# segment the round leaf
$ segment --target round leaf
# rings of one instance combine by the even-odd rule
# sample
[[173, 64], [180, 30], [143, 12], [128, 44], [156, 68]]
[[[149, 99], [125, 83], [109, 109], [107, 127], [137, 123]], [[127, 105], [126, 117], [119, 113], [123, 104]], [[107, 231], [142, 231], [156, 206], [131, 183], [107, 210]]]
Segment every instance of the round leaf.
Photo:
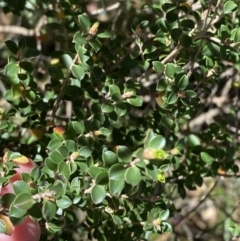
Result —
[[124, 146], [118, 146], [117, 149], [117, 154], [119, 158], [122, 162], [127, 163], [131, 162], [132, 157], [132, 153], [128, 147]]
[[18, 195], [22, 193], [26, 193], [31, 194], [31, 190], [27, 183], [23, 181], [20, 180], [13, 183], [13, 189], [15, 194]]
[[56, 200], [56, 204], [59, 208], [64, 209], [65, 209], [71, 206], [72, 204], [72, 203], [71, 199], [67, 196], [63, 195], [61, 198], [61, 199]]
[[115, 164], [109, 169], [109, 178], [115, 180], [119, 180], [124, 179], [124, 177], [126, 169], [122, 164], [117, 164], [119, 163]]
[[67, 54], [63, 54], [60, 58], [60, 60], [59, 60], [63, 67], [68, 68], [66, 69], [70, 69], [70, 68], [72, 65], [72, 60], [71, 56]]
[[108, 182], [108, 172], [106, 171], [102, 171], [98, 173], [96, 177], [96, 184], [102, 185], [106, 185]]
[[103, 162], [104, 162], [106, 166], [111, 166], [116, 163], [118, 162], [118, 157], [114, 152], [110, 151], [107, 151], [103, 152], [102, 156]]
[[104, 187], [99, 185], [96, 185], [92, 188], [91, 193], [91, 197], [94, 203], [97, 204], [98, 204], [102, 202], [106, 196], [106, 191]]
[[109, 187], [111, 194], [118, 196], [120, 196], [121, 193], [124, 187], [124, 181], [123, 179], [121, 180], [109, 180]]
[[44, 201], [42, 209], [42, 213], [45, 220], [49, 221], [53, 219], [55, 217], [57, 209], [55, 203], [54, 203], [50, 201]]
[[148, 142], [147, 147], [148, 147], [156, 149], [163, 149], [165, 147], [166, 141], [164, 137], [160, 135], [158, 135], [154, 137]]
[[83, 79], [85, 75], [85, 71], [84, 70], [81, 66], [77, 65], [73, 65], [72, 68], [72, 72], [75, 77], [79, 80], [82, 80]]
[[125, 181], [133, 186], [135, 186], [139, 184], [141, 180], [141, 174], [139, 168], [135, 167], [131, 167], [129, 168], [128, 168], [125, 174]]
[[14, 207], [17, 208], [24, 210], [28, 210], [29, 209], [33, 206], [34, 202], [34, 201], [30, 193], [23, 193], [23, 192], [17, 196], [14, 201], [13, 204]]
[[164, 65], [159, 61], [153, 61], [153, 68], [156, 73], [162, 73], [164, 70]]
[[80, 26], [84, 29], [89, 29], [91, 27], [91, 23], [89, 17], [86, 15], [82, 15], [84, 14], [80, 15], [79, 14], [78, 18]]
[[232, 12], [236, 10], [238, 6], [237, 5], [235, 2], [231, 1], [227, 1], [226, 3], [225, 1], [224, 8], [224, 13], [227, 14]]

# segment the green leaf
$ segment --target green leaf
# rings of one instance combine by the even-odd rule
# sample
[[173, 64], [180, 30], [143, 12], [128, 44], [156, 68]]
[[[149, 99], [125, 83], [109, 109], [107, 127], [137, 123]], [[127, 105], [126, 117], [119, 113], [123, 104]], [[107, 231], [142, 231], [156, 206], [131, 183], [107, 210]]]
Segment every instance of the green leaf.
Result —
[[199, 139], [196, 135], [192, 134], [191, 133], [188, 137], [188, 141], [191, 146], [196, 146], [201, 145], [201, 143]]
[[45, 163], [46, 167], [53, 171], [56, 171], [57, 169], [57, 163], [56, 163], [51, 159], [53, 158], [48, 157], [45, 159]]
[[110, 113], [114, 111], [114, 109], [113, 105], [108, 102], [104, 103], [103, 103], [101, 107], [102, 112], [106, 113]]
[[57, 209], [55, 203], [51, 202], [52, 201], [47, 201], [45, 200], [42, 207], [42, 213], [45, 220], [49, 221], [51, 220], [55, 217]]
[[41, 53], [35, 48], [28, 48], [25, 53], [24, 56], [26, 58], [31, 58], [36, 57]]
[[210, 164], [213, 162], [213, 158], [207, 153], [205, 152], [201, 152], [200, 155], [201, 159], [207, 164], [209, 165]]
[[21, 97], [23, 95], [24, 89], [23, 85], [20, 83], [18, 84], [12, 85], [11, 91], [12, 89], [12, 95], [14, 99], [17, 98]]
[[51, 233], [56, 233], [62, 230], [62, 226], [61, 225], [57, 226], [56, 224], [50, 222], [46, 223], [48, 224], [48, 231], [53, 232]]
[[78, 15], [78, 17], [79, 23], [82, 28], [82, 29], [86, 30], [90, 28], [91, 27], [91, 23], [89, 17], [86, 15], [81, 14], [83, 15]]
[[149, 54], [157, 50], [157, 47], [152, 45], [150, 46], [146, 46], [148, 47], [144, 49], [143, 54]]
[[161, 221], [163, 220], [167, 220], [170, 214], [169, 210], [168, 209], [166, 210], [161, 211], [159, 217]]
[[114, 164], [109, 170], [109, 179], [115, 180], [119, 180], [124, 179], [125, 174], [126, 170], [126, 169], [122, 164], [116, 163], [118, 164]]
[[193, 91], [189, 90], [185, 90], [187, 91], [184, 91], [186, 98], [195, 98], [197, 95], [197, 93]]
[[73, 65], [72, 68], [72, 72], [75, 77], [79, 80], [82, 80], [83, 79], [85, 75], [85, 71], [84, 70], [81, 66], [77, 65]]
[[132, 97], [127, 99], [127, 102], [132, 105], [138, 107], [142, 106], [142, 104], [143, 102], [141, 97], [139, 96], [135, 96], [137, 97]]
[[69, 180], [70, 178], [71, 172], [69, 166], [66, 162], [63, 161], [58, 164], [58, 169], [59, 175], [64, 176], [62, 177], [66, 180]]
[[172, 28], [171, 35], [171, 36], [174, 41], [178, 41], [180, 37], [182, 34], [182, 30], [179, 28], [174, 28], [173, 30]]
[[111, 98], [114, 102], [118, 102], [117, 103], [122, 101], [122, 95], [119, 93], [114, 93], [111, 97]]
[[90, 167], [89, 167], [87, 171], [91, 177], [95, 179], [98, 174], [102, 172], [102, 169], [100, 167], [92, 166]]
[[131, 167], [129, 168], [128, 168], [125, 174], [125, 181], [130, 184], [130, 185], [135, 186], [139, 184], [142, 178], [141, 179], [141, 174], [139, 168], [135, 167]]
[[167, 103], [170, 105], [175, 104], [177, 102], [178, 98], [178, 94], [173, 92], [171, 93], [170, 94], [167, 99]]
[[173, 11], [169, 11], [166, 15], [166, 19], [168, 23], [172, 23], [176, 21], [177, 21], [178, 18], [178, 14], [176, 14], [175, 10], [171, 10]]
[[153, 64], [153, 68], [156, 73], [162, 73], [164, 70], [164, 65], [159, 61], [153, 61], [152, 64]]
[[68, 149], [64, 146], [60, 146], [60, 147], [49, 154], [49, 156], [53, 161], [53, 162], [57, 164], [67, 158], [69, 153], [68, 154]]
[[60, 58], [59, 60], [62, 66], [68, 69], [70, 69], [72, 65], [73, 62], [71, 56], [67, 54], [63, 54]]
[[191, 37], [187, 36], [189, 35], [183, 34], [180, 38], [180, 42], [183, 47], [188, 48], [192, 45], [192, 41]]
[[31, 194], [31, 190], [27, 183], [23, 181], [19, 180], [20, 181], [15, 181], [13, 184], [13, 189], [15, 194], [18, 195], [22, 193], [26, 193]]
[[124, 146], [118, 146], [117, 149], [117, 154], [120, 160], [124, 163], [130, 163], [132, 159], [132, 153], [128, 147]]
[[110, 192], [111, 194], [116, 196], [120, 196], [121, 193], [124, 187], [124, 179], [120, 179], [122, 180], [109, 180], [109, 186]]
[[9, 216], [12, 218], [21, 218], [26, 215], [27, 211], [27, 209], [22, 209], [18, 207], [16, 207], [15, 208], [14, 203], [12, 203], [9, 210]]
[[109, 151], [105, 151], [104, 153], [103, 151], [102, 157], [103, 161], [106, 166], [111, 166], [116, 163], [118, 162], [118, 158], [117, 154], [113, 153], [115, 152]]
[[149, 68], [150, 64], [149, 61], [145, 60], [146, 61], [142, 61], [138, 63], [138, 66], [144, 71], [145, 71]]
[[29, 193], [25, 193], [21, 192], [20, 194], [16, 196], [15, 200], [14, 200], [12, 205], [16, 208], [22, 209], [23, 210], [27, 210], [31, 208], [33, 206], [34, 202], [34, 201], [31, 194], [28, 192]]
[[225, 1], [224, 8], [224, 13], [226, 14], [231, 13], [236, 10], [237, 10], [238, 5], [234, 2], [232, 1], [227, 1], [226, 3]]
[[97, 184], [101, 185], [105, 185], [107, 184], [109, 179], [108, 178], [108, 172], [106, 171], [102, 171], [97, 174], [95, 179], [96, 183]]
[[4, 42], [8, 49], [15, 55], [16, 55], [19, 49], [17, 45], [14, 41], [10, 40], [8, 40]]
[[81, 45], [85, 45], [87, 42], [86, 38], [84, 36], [83, 37], [79, 31], [75, 33], [73, 38], [73, 42], [78, 44]]
[[64, 209], [65, 209], [71, 206], [72, 205], [72, 201], [71, 200], [68, 196], [64, 195], [60, 198], [61, 199], [56, 200], [56, 204], [59, 208]]
[[156, 149], [163, 149], [165, 147], [166, 143], [166, 141], [164, 137], [160, 135], [157, 135], [155, 136], [151, 139], [150, 140], [147, 144], [146, 142], [146, 147], [148, 147]]
[[18, 76], [19, 71], [19, 67], [17, 65], [13, 63], [10, 63], [6, 65], [3, 72], [3, 79], [5, 79], [8, 83], [13, 84], [11, 85], [18, 84], [20, 82]]
[[62, 147], [62, 141], [59, 139], [54, 139], [50, 141], [47, 147], [50, 151], [52, 151], [60, 147], [61, 145]]
[[18, 45], [19, 48], [21, 49], [25, 49], [26, 47], [26, 41], [25, 37], [22, 37], [19, 42]]
[[167, 128], [169, 129], [173, 129], [172, 128], [174, 124], [174, 121], [169, 117], [167, 115], [163, 115], [161, 119], [161, 124]]
[[127, 112], [127, 105], [123, 103], [117, 103], [114, 107], [115, 112], [116, 112], [119, 117], [124, 116]]
[[7, 225], [1, 218], [0, 221], [0, 234], [5, 233], [6, 235], [7, 229]]
[[168, 12], [172, 10], [176, 9], [176, 5], [168, 2], [162, 4], [162, 9], [166, 12]]
[[118, 86], [116, 85], [109, 85], [108, 89], [109, 87], [109, 91], [110, 95], [113, 95], [115, 93], [120, 93], [120, 90]]
[[181, 21], [180, 24], [183, 28], [193, 29], [195, 27], [195, 23], [190, 19], [185, 19]]
[[175, 72], [175, 65], [171, 63], [167, 63], [165, 70], [165, 73], [167, 77], [172, 78], [174, 76]]
[[189, 82], [188, 77], [184, 74], [181, 73], [176, 76], [176, 81], [180, 89], [183, 90], [188, 86]]
[[94, 50], [96, 51], [94, 52], [97, 52], [101, 49], [102, 45], [102, 44], [99, 40], [95, 39], [91, 39], [89, 42], [89, 43]]
[[111, 131], [109, 129], [102, 127], [97, 131], [100, 131], [101, 135], [106, 136], [104, 137], [109, 137], [111, 133]]
[[168, 79], [160, 79], [158, 82], [156, 89], [156, 90], [161, 92], [162, 91], [166, 90], [166, 89], [169, 84], [170, 83], [166, 80]]
[[32, 109], [32, 106], [26, 102], [20, 102], [19, 107], [20, 113], [21, 111], [23, 115], [26, 115], [30, 113]]
[[104, 199], [106, 196], [106, 191], [104, 187], [99, 185], [95, 185], [91, 190], [91, 197], [94, 203], [97, 204], [101, 203]]
[[69, 121], [68, 128], [69, 130], [75, 133], [79, 134], [83, 134], [84, 130], [85, 130], [84, 125], [84, 123], [80, 121], [71, 121], [70, 123]]
[[106, 31], [97, 35], [99, 38], [112, 38], [112, 33], [108, 31]]
[[21, 61], [19, 64], [20, 67], [29, 73], [31, 73], [32, 72], [34, 68], [32, 64], [29, 62], [25, 61]]
[[79, 155], [85, 158], [89, 158], [87, 157], [91, 156], [92, 152], [92, 149], [88, 146], [84, 146], [82, 147], [81, 147], [79, 151]]
[[76, 152], [77, 150], [77, 143], [75, 141], [71, 140], [67, 140], [65, 144], [65, 145], [67, 148], [69, 152]]

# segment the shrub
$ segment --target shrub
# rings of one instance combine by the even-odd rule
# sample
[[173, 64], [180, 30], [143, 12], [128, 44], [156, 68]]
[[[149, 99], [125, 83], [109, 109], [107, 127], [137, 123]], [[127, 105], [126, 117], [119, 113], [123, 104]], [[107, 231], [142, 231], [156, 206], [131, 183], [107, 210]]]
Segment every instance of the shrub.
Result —
[[[4, 104], [1, 110], [0, 141], [2, 148], [1, 183], [4, 190], [9, 183], [13, 185], [13, 193], [4, 193], [1, 198], [2, 213], [7, 214], [14, 226], [20, 223], [27, 217], [39, 222], [43, 230], [41, 240], [81, 240], [88, 234], [88, 239], [107, 240], [155, 240], [159, 234], [172, 231], [170, 219], [177, 212], [171, 193], [173, 187], [184, 200], [187, 190], [194, 190], [204, 182], [204, 177], [215, 177], [219, 175], [234, 175], [238, 173], [236, 148], [238, 140], [230, 130], [237, 122], [237, 105], [229, 103], [224, 93], [231, 91], [238, 98], [239, 79], [233, 79], [226, 84], [226, 75], [236, 76], [239, 66], [239, 20], [235, 25], [230, 21], [238, 12], [236, 3], [232, 1], [204, 2], [168, 1], [117, 2], [105, 1], [110, 5], [100, 7], [100, 3], [75, 1], [25, 1], [0, 1], [4, 12], [23, 17], [22, 25], [15, 29], [8, 25], [8, 32], [25, 35], [4, 41], [9, 53], [6, 64], [0, 75], [2, 81], [3, 97], [9, 104]], [[29, 158], [33, 159], [35, 167], [21, 174], [21, 180], [11, 182], [18, 164], [22, 165]], [[1, 231], [5, 233], [6, 227], [2, 219]]]

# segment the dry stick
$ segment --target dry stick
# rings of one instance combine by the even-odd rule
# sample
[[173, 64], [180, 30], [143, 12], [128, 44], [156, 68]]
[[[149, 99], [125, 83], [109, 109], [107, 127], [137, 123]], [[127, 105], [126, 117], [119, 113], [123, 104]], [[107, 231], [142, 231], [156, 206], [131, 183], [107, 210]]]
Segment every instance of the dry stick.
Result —
[[[209, 23], [204, 27], [204, 29], [193, 37], [193, 40], [196, 40], [200, 38], [204, 37], [204, 36], [209, 28], [220, 20], [224, 17], [224, 14], [219, 15], [215, 20], [215, 17], [217, 13], [217, 10], [216, 12], [215, 10], [214, 15], [211, 19]], [[172, 52], [161, 61], [162, 64], [166, 64], [171, 58], [181, 50], [183, 49], [183, 46], [179, 45], [172, 51]]]
[[185, 219], [193, 212], [203, 203], [205, 202], [205, 201], [210, 195], [217, 185], [218, 181], [219, 180], [216, 180], [213, 186], [205, 196], [198, 204], [199, 205], [197, 205], [192, 209], [185, 215], [183, 216], [181, 220], [177, 221], [174, 225], [174, 227], [175, 227]]
[[105, 8], [102, 8], [89, 12], [91, 15], [97, 15], [105, 12], [106, 11], [112, 11], [116, 9], [120, 6], [120, 3], [118, 2]]
[[46, 16], [42, 16], [39, 20], [34, 29], [28, 29], [24, 27], [18, 26], [6, 26], [0, 25], [0, 32], [5, 33], [12, 33], [21, 35], [26, 36], [33, 36], [40, 33], [39, 32], [40, 29], [45, 23]]
[[[224, 221], [221, 221], [213, 227], [203, 232], [199, 237], [200, 238], [205, 234], [210, 231], [210, 232], [217, 229], [218, 227], [224, 223], [226, 219], [222, 220]], [[238, 202], [238, 203], [234, 208], [231, 213], [228, 214], [227, 212], [227, 217], [231, 217], [234, 212], [239, 208], [240, 202]]]
[[62, 85], [60, 89], [60, 91], [54, 106], [53, 109], [52, 115], [53, 119], [53, 123], [54, 123], [55, 115], [56, 117], [56, 112], [61, 101], [64, 94], [64, 89], [66, 86], [69, 80], [71, 72], [72, 66], [74, 65], [78, 58], [78, 54], [77, 53], [69, 69], [66, 77], [63, 81]]
[[4, 26], [0, 25], [0, 32], [5, 33], [13, 33], [25, 36], [33, 36], [35, 33], [34, 29], [28, 29], [24, 27], [16, 26]]

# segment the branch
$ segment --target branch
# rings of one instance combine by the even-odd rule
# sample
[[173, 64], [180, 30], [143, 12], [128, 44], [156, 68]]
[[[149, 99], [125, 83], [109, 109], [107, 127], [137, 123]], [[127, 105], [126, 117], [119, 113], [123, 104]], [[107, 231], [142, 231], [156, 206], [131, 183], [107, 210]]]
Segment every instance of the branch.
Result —
[[208, 192], [202, 200], [192, 209], [179, 220], [174, 224], [174, 228], [175, 227], [185, 219], [193, 212], [198, 209], [201, 204], [205, 202], [205, 201], [210, 195], [217, 185], [218, 181], [219, 180], [216, 180], [213, 186]]
[[120, 6], [120, 3], [118, 2], [116, 3], [111, 5], [105, 8], [102, 8], [88, 12], [92, 15], [96, 15], [101, 14], [107, 11], [107, 12], [112, 11], [116, 9]]
[[53, 122], [54, 124], [55, 115], [56, 117], [56, 112], [58, 108], [64, 94], [64, 89], [66, 86], [70, 78], [71, 70], [72, 66], [74, 65], [78, 58], [78, 54], [76, 54], [76, 55], [72, 63], [72, 64], [69, 69], [66, 77], [63, 81], [62, 85], [60, 89], [59, 94], [57, 97], [57, 99], [54, 105], [52, 114], [53, 118]]
[[28, 29], [24, 27], [16, 26], [4, 26], [0, 25], [0, 32], [5, 33], [12, 33], [21, 35], [26, 36], [34, 36], [35, 34], [35, 33], [34, 29]]
[[25, 36], [29, 36], [40, 35], [40, 29], [46, 22], [46, 16], [42, 16], [39, 20], [34, 29], [28, 29], [24, 27], [18, 26], [6, 26], [0, 25], [0, 32], [5, 33], [12, 33], [21, 35]]

